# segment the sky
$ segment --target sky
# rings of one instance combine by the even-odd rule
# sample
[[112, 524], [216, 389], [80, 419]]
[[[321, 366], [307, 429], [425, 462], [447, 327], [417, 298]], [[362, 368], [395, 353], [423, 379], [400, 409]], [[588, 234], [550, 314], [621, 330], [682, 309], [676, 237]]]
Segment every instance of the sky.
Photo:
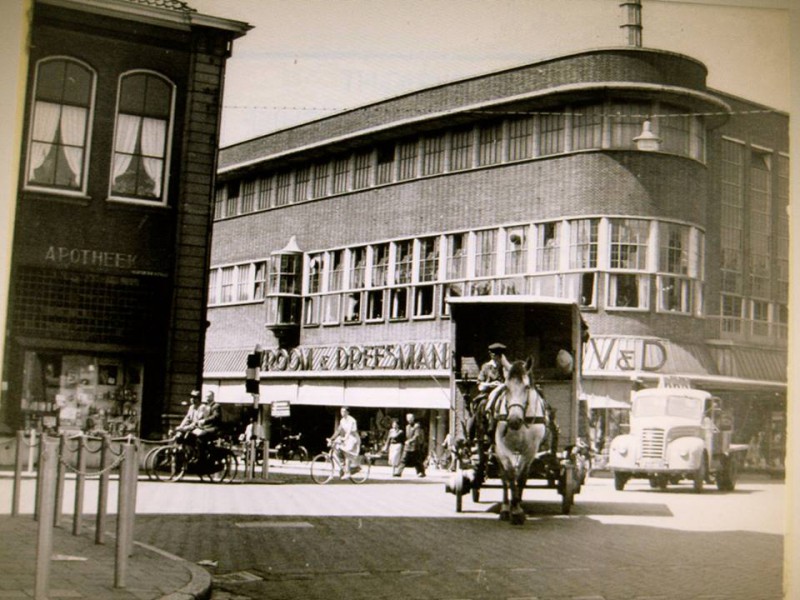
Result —
[[[201, 13], [247, 22], [255, 27], [235, 43], [227, 67], [221, 136], [222, 147], [314, 119], [418, 89], [591, 48], [626, 45], [621, 0], [187, 0]], [[708, 66], [708, 86], [785, 111], [790, 110], [789, 55], [789, 6], [793, 0], [642, 0], [643, 46], [687, 54]]]

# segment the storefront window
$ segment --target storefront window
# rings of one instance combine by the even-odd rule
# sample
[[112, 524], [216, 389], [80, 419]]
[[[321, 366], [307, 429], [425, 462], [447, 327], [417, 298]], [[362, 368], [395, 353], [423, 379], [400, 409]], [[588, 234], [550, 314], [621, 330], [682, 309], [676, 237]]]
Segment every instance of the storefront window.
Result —
[[27, 351], [25, 355], [25, 363], [21, 407], [25, 420], [25, 427], [58, 431], [84, 431], [90, 433], [108, 432], [112, 435], [138, 434], [142, 392], [143, 370], [140, 361], [105, 356]]

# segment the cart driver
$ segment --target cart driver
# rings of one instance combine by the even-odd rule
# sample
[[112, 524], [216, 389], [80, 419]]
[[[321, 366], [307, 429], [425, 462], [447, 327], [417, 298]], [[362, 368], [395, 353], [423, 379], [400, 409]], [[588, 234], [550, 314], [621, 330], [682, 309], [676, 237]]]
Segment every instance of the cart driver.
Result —
[[507, 347], [499, 341], [488, 345], [489, 360], [482, 364], [478, 376], [478, 393], [472, 400], [472, 409], [467, 425], [468, 438], [472, 439], [474, 432], [474, 421], [477, 411], [481, 409], [482, 403], [491, 395], [493, 391], [505, 384], [505, 374], [511, 365], [505, 354]]

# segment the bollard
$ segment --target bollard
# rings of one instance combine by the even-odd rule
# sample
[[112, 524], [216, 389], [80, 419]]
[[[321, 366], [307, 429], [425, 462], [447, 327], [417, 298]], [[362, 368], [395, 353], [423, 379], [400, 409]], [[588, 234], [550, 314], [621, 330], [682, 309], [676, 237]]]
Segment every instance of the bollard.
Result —
[[19, 509], [22, 480], [23, 448], [25, 441], [25, 432], [18, 429], [16, 437], [15, 464], [12, 497], [11, 516], [19, 516]]
[[[130, 494], [131, 498], [130, 502], [129, 521], [128, 530], [130, 533], [128, 543], [128, 556], [133, 556], [134, 529], [135, 519], [139, 469], [138, 444], [133, 443], [133, 454], [130, 472], [129, 471], [130, 481]], [[133, 439], [129, 435], [129, 440]]]
[[36, 430], [31, 427], [30, 434], [30, 439], [28, 449], [28, 463], [27, 474], [34, 474], [34, 466], [36, 447]]
[[132, 497], [131, 482], [131, 471], [133, 467], [132, 463], [135, 457], [133, 446], [127, 443], [123, 447], [123, 459], [119, 473], [117, 524], [115, 568], [114, 588], [126, 588], [127, 563], [129, 554], [130, 543], [129, 538], [131, 534], [130, 528], [132, 521], [130, 514]]
[[41, 467], [42, 469], [42, 456], [44, 449], [44, 441], [47, 436], [43, 431], [38, 437], [39, 437], [37, 448], [37, 472], [35, 494], [34, 512], [33, 514], [34, 520], [38, 521], [40, 510], [40, 502], [42, 474]]
[[261, 479], [267, 480], [269, 477], [269, 439], [264, 439], [262, 443], [263, 455], [261, 475]]
[[82, 523], [82, 513], [85, 483], [86, 451], [85, 437], [82, 433], [79, 438], [77, 465], [77, 472], [75, 484], [74, 511], [72, 533], [76, 536], [80, 534]]
[[103, 432], [102, 437], [100, 464], [101, 472], [98, 485], [98, 504], [96, 516], [95, 535], [95, 544], [104, 544], [104, 532], [107, 510], [107, 501], [110, 478], [108, 467], [110, 463], [110, 442], [107, 434]]
[[58, 464], [56, 484], [55, 504], [54, 509], [54, 526], [60, 526], [63, 509], [63, 501], [66, 467], [64, 459], [66, 453], [67, 439], [67, 434], [63, 431], [59, 437], [58, 452]]
[[247, 443], [246, 449], [245, 472], [245, 479], [249, 480], [253, 479], [255, 474], [256, 452], [256, 447], [257, 441], [254, 439], [250, 439]]
[[51, 558], [53, 543], [53, 531], [56, 481], [57, 477], [57, 465], [59, 461], [56, 442], [47, 440], [42, 435], [41, 442], [43, 447], [39, 461], [39, 472], [42, 479], [39, 487], [41, 495], [38, 528], [36, 558], [36, 570], [34, 586], [34, 600], [47, 600]]

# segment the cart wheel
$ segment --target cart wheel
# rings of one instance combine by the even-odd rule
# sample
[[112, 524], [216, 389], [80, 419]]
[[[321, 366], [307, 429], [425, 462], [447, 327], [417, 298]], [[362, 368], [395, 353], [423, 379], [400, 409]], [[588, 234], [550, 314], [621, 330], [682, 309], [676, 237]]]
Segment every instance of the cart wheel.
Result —
[[562, 502], [561, 511], [563, 515], [569, 515], [571, 510], [572, 504], [574, 503], [575, 479], [574, 467], [570, 466], [564, 468], [562, 476]]

